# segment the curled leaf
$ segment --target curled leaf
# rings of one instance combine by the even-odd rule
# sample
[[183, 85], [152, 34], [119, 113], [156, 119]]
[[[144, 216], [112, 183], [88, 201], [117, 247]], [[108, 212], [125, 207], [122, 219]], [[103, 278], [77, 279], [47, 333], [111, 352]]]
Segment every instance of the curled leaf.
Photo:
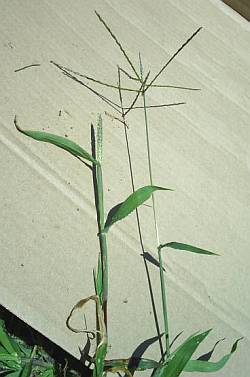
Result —
[[73, 327], [71, 324], [71, 320], [75, 311], [81, 309], [91, 300], [95, 302], [96, 306], [99, 325], [100, 331], [99, 331], [103, 341], [105, 337], [106, 339], [106, 332], [102, 313], [101, 308], [99, 303], [99, 299], [98, 295], [93, 295], [83, 299], [82, 299], [76, 303], [70, 312], [70, 313], [66, 321], [66, 324], [69, 329], [73, 332], [78, 333], [94, 334], [98, 332], [97, 330], [78, 329]]
[[189, 360], [184, 369], [185, 372], [215, 372], [223, 368], [237, 348], [238, 342], [243, 338], [239, 338], [233, 345], [230, 353], [222, 357], [219, 361], [215, 362], [198, 360]]
[[219, 343], [225, 340], [225, 338], [221, 339], [219, 339], [214, 345], [212, 349], [208, 352], [202, 355], [198, 358], [196, 359], [198, 360], [205, 361], [209, 361], [211, 357], [212, 356], [215, 349]]

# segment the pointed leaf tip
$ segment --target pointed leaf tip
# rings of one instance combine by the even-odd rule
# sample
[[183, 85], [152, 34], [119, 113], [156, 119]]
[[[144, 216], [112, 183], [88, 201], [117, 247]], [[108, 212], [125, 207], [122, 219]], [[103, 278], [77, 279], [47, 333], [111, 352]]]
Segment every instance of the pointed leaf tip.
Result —
[[81, 157], [93, 163], [94, 164], [98, 164], [98, 161], [95, 159], [86, 151], [80, 146], [73, 141], [67, 138], [53, 134], [45, 132], [28, 130], [24, 130], [19, 126], [17, 121], [17, 117], [15, 115], [14, 122], [15, 126], [18, 131], [26, 135], [27, 136], [39, 141], [45, 142], [56, 145], [56, 146], [65, 150], [70, 153], [76, 157]]
[[152, 375], [155, 377], [178, 377], [185, 368], [186, 365], [199, 345], [206, 337], [212, 329], [211, 329], [199, 334], [195, 333], [184, 341], [184, 343], [180, 345], [160, 367], [156, 369], [155, 373]]
[[148, 200], [154, 191], [161, 190], [165, 190], [172, 191], [174, 190], [158, 186], [154, 186], [148, 185], [150, 186], [145, 186], [138, 189], [129, 196], [126, 200], [112, 208], [108, 214], [104, 229], [105, 234], [113, 224], [122, 219], [126, 217], [147, 200]]
[[230, 353], [225, 355], [221, 359], [216, 362], [197, 360], [189, 360], [184, 369], [185, 372], [215, 372], [221, 370], [229, 360], [234, 352], [236, 351], [238, 343], [242, 338], [240, 338], [236, 340], [236, 341], [233, 345]]
[[200, 254], [209, 255], [215, 255], [219, 256], [219, 254], [203, 249], [187, 244], [176, 242], [172, 242], [168, 243], [160, 245], [160, 249], [167, 247], [174, 249], [180, 250], [187, 251]]

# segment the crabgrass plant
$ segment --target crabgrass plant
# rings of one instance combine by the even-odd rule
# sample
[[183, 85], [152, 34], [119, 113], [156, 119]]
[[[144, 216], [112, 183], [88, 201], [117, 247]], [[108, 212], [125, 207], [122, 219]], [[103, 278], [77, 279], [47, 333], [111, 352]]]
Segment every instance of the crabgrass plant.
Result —
[[[116, 114], [105, 113], [123, 124], [128, 156], [132, 191], [128, 197], [111, 209], [105, 218], [104, 191], [102, 172], [103, 146], [103, 134], [102, 119], [99, 114], [96, 129], [92, 128], [92, 151], [89, 152], [75, 142], [63, 137], [48, 133], [21, 129], [15, 116], [14, 123], [18, 131], [36, 140], [53, 144], [88, 164], [91, 164], [97, 219], [98, 233], [100, 248], [96, 270], [94, 270], [94, 280], [95, 294], [81, 300], [74, 306], [66, 322], [68, 328], [75, 332], [86, 332], [89, 336], [94, 334], [96, 339], [96, 347], [94, 356], [87, 356], [88, 361], [93, 365], [93, 377], [99, 377], [106, 376], [108, 372], [118, 373], [124, 372], [126, 376], [131, 377], [137, 371], [152, 370], [151, 377], [177, 377], [183, 372], [214, 372], [223, 368], [237, 348], [238, 341], [242, 338], [235, 341], [230, 352], [217, 361], [209, 360], [219, 340], [210, 351], [196, 359], [191, 358], [201, 342], [207, 337], [211, 330], [199, 331], [191, 335], [178, 347], [172, 352], [172, 345], [177, 337], [170, 342], [168, 320], [167, 293], [162, 255], [165, 248], [207, 255], [219, 255], [213, 252], [191, 245], [178, 242], [161, 242], [158, 227], [158, 220], [155, 202], [155, 195], [157, 191], [173, 191], [169, 188], [163, 187], [153, 184], [153, 169], [151, 159], [150, 132], [148, 117], [148, 111], [152, 108], [184, 105], [184, 102], [148, 105], [147, 96], [148, 91], [158, 88], [169, 88], [181, 90], [199, 90], [199, 89], [173, 85], [157, 84], [158, 79], [174, 59], [202, 29], [197, 29], [165, 63], [157, 73], [150, 79], [150, 72], [145, 73], [140, 52], [139, 56], [139, 68], [134, 64], [118, 39], [104, 19], [95, 11], [99, 20], [113, 40], [125, 59], [128, 68], [117, 66], [117, 84], [106, 82], [75, 71], [53, 61], [50, 62], [67, 76], [82, 85], [106, 103]], [[133, 212], [136, 212], [139, 234], [142, 242], [138, 207], [151, 198], [152, 204], [152, 214], [154, 223], [161, 289], [162, 310], [164, 327], [164, 346], [161, 342], [161, 354], [158, 360], [132, 357], [127, 359], [108, 360], [106, 357], [108, 348], [108, 316], [109, 266], [107, 237], [115, 224], [124, 219]], [[146, 138], [149, 181], [147, 186], [135, 188], [133, 167], [130, 152], [127, 114], [136, 109], [140, 109], [143, 113]], [[80, 330], [71, 326], [71, 319], [74, 311], [83, 307], [91, 301], [95, 302], [97, 325], [95, 330]], [[89, 85], [89, 81], [96, 85], [110, 88], [117, 93], [118, 101], [116, 102], [105, 96], [100, 91]], [[124, 92], [131, 92], [134, 96], [129, 105], [124, 105]], [[123, 78], [132, 82], [131, 86], [122, 85]], [[143, 255], [146, 263], [146, 254], [143, 248]], [[13, 353], [14, 351], [5, 347], [6, 351]], [[158, 326], [157, 331], [160, 340], [160, 332]], [[143, 104], [138, 104], [140, 99]]]
[[9, 336], [5, 328], [3, 321], [0, 321], [0, 367], [1, 373], [8, 374], [9, 377], [16, 377], [20, 376], [25, 377], [29, 377], [33, 369], [33, 373], [38, 373], [42, 377], [52, 377], [53, 375], [54, 366], [52, 362], [48, 360], [48, 355], [43, 351], [37, 349], [39, 348], [35, 345], [32, 349], [19, 340]]

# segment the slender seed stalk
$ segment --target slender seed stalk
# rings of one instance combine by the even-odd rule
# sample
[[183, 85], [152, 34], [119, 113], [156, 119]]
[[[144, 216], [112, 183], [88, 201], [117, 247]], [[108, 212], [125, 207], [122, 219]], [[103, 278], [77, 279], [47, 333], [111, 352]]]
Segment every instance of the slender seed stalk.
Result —
[[[156, 209], [155, 200], [154, 194], [152, 194], [152, 200], [153, 214], [155, 231], [157, 246], [158, 256], [160, 268], [160, 279], [161, 287], [162, 307], [164, 323], [165, 342], [166, 350], [166, 354], [167, 358], [170, 354], [169, 339], [169, 328], [168, 324], [167, 305], [167, 300], [165, 283], [163, 269], [160, 247], [159, 231], [158, 229]], [[144, 118], [146, 137], [147, 153], [148, 165], [149, 173], [150, 185], [153, 185], [153, 177], [151, 157], [149, 129], [147, 113], [146, 98], [145, 94], [146, 88], [144, 87], [142, 91], [143, 104], [144, 112]], [[140, 63], [141, 79], [143, 83], [143, 68], [140, 53], [139, 56]]]
[[[122, 112], [122, 116], [124, 127], [124, 131], [126, 143], [129, 166], [130, 177], [131, 181], [132, 191], [135, 192], [135, 187], [133, 169], [129, 143], [128, 132], [126, 127], [126, 123], [127, 123], [126, 119], [128, 112], [124, 111], [122, 92], [120, 88], [121, 86], [121, 73], [123, 70], [118, 66], [118, 81], [119, 95]], [[155, 321], [156, 328], [157, 334], [159, 338], [159, 344], [161, 357], [163, 361], [164, 356], [164, 352], [161, 338], [160, 333], [160, 329], [158, 321], [157, 314], [151, 283], [149, 272], [146, 259], [143, 257], [144, 263], [149, 286], [149, 290], [152, 304], [153, 313]], [[144, 256], [145, 249], [144, 251], [143, 239], [141, 230], [140, 225], [140, 221], [139, 212], [136, 208], [136, 215], [138, 230], [139, 237], [142, 250]], [[150, 73], [148, 73], [146, 77], [142, 82], [141, 87], [138, 91], [138, 95], [145, 84]], [[132, 109], [134, 104], [137, 99], [137, 95], [134, 100], [130, 106], [130, 109]]]
[[128, 56], [126, 52], [119, 41], [118, 40], [114, 33], [112, 32], [110, 28], [104, 20], [96, 10], [95, 13], [110, 35], [114, 40], [117, 45], [123, 54], [128, 63], [134, 72], [137, 78], [140, 79], [140, 77], [135, 68], [132, 62]]
[[102, 166], [101, 167], [102, 159], [103, 138], [102, 133], [102, 120], [99, 116], [97, 128], [96, 158], [98, 162], [95, 169], [96, 175], [97, 204], [98, 220], [99, 233], [98, 234], [100, 245], [101, 252], [102, 270], [102, 275], [103, 279], [102, 284], [103, 291], [102, 298], [102, 306], [104, 317], [104, 322], [107, 330], [107, 314], [108, 292], [108, 278], [109, 280], [108, 271], [108, 252], [106, 235], [103, 231], [105, 222], [104, 211], [104, 200], [103, 189]]
[[154, 77], [145, 90], [148, 90], [156, 80], [162, 73], [167, 67], [175, 58], [186, 46], [200, 31], [202, 28], [203, 27], [199, 27], [182, 45], [171, 57], [164, 65]]

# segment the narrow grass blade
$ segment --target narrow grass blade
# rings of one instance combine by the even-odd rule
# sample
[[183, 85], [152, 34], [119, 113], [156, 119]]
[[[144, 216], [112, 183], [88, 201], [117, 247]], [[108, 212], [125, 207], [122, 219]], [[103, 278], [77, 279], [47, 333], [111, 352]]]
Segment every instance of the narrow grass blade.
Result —
[[10, 361], [18, 361], [18, 356], [15, 354], [6, 353], [6, 351], [2, 353], [0, 353], [0, 360], [1, 362]]
[[197, 358], [197, 360], [204, 361], [209, 361], [212, 356], [214, 352], [216, 347], [217, 347], [219, 343], [225, 340], [225, 338], [221, 338], [223, 339], [219, 339], [214, 345], [212, 349], [208, 352], [204, 354], [203, 354]]
[[47, 142], [56, 145], [56, 146], [65, 150], [77, 157], [81, 157], [95, 164], [98, 164], [97, 160], [96, 160], [87, 152], [84, 149], [74, 142], [66, 138], [49, 133], [37, 131], [28, 130], [24, 130], [19, 127], [16, 117], [15, 116], [14, 123], [18, 131], [38, 141]]
[[197, 360], [189, 360], [184, 369], [182, 369], [186, 372], [215, 372], [223, 368], [228, 361], [231, 357], [234, 352], [236, 351], [238, 343], [242, 338], [239, 338], [233, 345], [230, 353], [221, 358], [218, 362], [214, 362]]
[[27, 363], [26, 363], [21, 372], [20, 377], [30, 377], [32, 372], [32, 361], [31, 361]]
[[127, 216], [147, 200], [148, 200], [154, 191], [161, 190], [168, 190], [173, 191], [173, 190], [166, 188], [157, 186], [153, 186], [149, 185], [150, 186], [145, 186], [138, 189], [133, 193], [123, 202], [117, 205], [113, 208], [110, 211], [107, 218], [104, 229], [104, 233], [106, 233], [113, 224], [121, 220]]
[[219, 254], [203, 249], [187, 244], [176, 242], [172, 242], [168, 243], [160, 245], [160, 248], [168, 247], [174, 249], [180, 250], [187, 251], [200, 254], [212, 255], [216, 255], [218, 256]]
[[204, 340], [211, 330], [198, 334], [194, 335], [190, 337], [180, 346], [170, 356], [160, 367], [158, 367], [152, 377], [178, 377], [184, 369], [186, 365], [201, 342]]
[[50, 368], [46, 369], [39, 373], [39, 377], [53, 377], [54, 375], [54, 370], [53, 368]]
[[20, 361], [19, 357], [15, 354], [4, 353], [0, 353], [0, 361], [3, 363], [10, 363], [8, 362], [15, 363], [12, 365], [16, 365], [16, 364], [20, 363]]
[[12, 342], [12, 340], [8, 335], [4, 328], [3, 321], [0, 321], [0, 343], [9, 354], [21, 354], [21, 352], [17, 344], [14, 344], [14, 339]]
[[171, 342], [169, 346], [169, 348], [171, 348], [175, 342], [183, 332], [182, 330], [181, 332], [177, 334]]
[[21, 369], [20, 371], [15, 371], [7, 374], [8, 377], [19, 377], [21, 373]]
[[0, 353], [0, 370], [20, 371], [21, 369], [21, 358], [15, 355], [11, 355], [6, 353]]

